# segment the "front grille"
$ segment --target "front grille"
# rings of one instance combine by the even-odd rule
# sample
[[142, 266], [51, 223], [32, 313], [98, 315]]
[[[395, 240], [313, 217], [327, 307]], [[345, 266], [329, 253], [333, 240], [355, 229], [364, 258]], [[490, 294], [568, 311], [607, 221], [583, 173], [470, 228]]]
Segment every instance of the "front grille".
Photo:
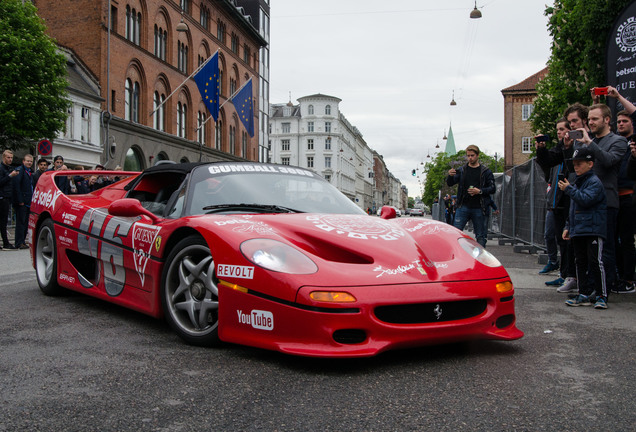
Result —
[[417, 324], [452, 321], [474, 317], [482, 313], [486, 310], [487, 302], [484, 298], [476, 300], [471, 300], [448, 302], [440, 302], [400, 305], [380, 306], [375, 309], [375, 316], [380, 320], [387, 323], [396, 324]]

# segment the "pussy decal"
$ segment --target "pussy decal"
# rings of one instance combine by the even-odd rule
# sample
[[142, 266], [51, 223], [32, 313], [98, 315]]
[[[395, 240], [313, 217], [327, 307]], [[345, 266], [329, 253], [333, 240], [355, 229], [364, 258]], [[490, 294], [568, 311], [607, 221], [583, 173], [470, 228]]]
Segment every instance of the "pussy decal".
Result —
[[337, 215], [318, 215], [316, 216], [307, 216], [307, 220], [315, 224], [316, 227], [324, 231], [341, 235], [353, 238], [365, 240], [369, 239], [396, 240], [407, 235], [402, 229], [394, 224], [383, 220], [367, 216]]

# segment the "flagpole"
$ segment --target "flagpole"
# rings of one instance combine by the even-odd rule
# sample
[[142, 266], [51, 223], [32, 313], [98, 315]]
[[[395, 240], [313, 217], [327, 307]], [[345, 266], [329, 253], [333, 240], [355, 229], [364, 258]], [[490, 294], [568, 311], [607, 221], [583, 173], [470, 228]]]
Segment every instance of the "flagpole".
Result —
[[183, 85], [197, 73], [217, 54], [219, 50], [217, 49], [216, 53], [208, 58], [208, 59], [204, 62], [189, 76], [177, 87], [176, 87], [174, 91], [150, 113], [150, 117], [152, 117], [159, 108], [168, 101], [168, 99], [174, 95]]

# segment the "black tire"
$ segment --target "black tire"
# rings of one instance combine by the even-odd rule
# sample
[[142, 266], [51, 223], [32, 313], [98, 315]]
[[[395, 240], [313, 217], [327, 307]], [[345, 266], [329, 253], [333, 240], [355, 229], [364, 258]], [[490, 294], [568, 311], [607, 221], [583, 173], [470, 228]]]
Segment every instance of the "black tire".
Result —
[[46, 219], [40, 226], [37, 232], [35, 247], [35, 266], [38, 285], [43, 293], [50, 296], [55, 296], [59, 295], [63, 292], [63, 288], [57, 283], [57, 276], [58, 272], [57, 265], [57, 249], [55, 241], [55, 231], [52, 219]]
[[218, 281], [215, 276], [215, 263], [208, 247], [204, 240], [197, 236], [189, 236], [178, 243], [171, 251], [166, 261], [162, 275], [161, 298], [164, 315], [171, 328], [183, 339], [190, 344], [198, 346], [216, 346], [220, 344], [218, 336]]

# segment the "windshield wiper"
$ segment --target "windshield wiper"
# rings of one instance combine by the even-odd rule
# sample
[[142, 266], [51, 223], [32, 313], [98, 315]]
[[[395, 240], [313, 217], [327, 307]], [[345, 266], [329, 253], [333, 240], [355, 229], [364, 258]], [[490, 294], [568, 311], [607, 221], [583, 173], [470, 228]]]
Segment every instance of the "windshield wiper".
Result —
[[269, 212], [276, 213], [305, 213], [302, 211], [282, 206], [276, 205], [254, 204], [246, 204], [242, 203], [240, 204], [226, 204], [210, 205], [202, 208], [202, 210], [210, 210], [205, 214], [209, 214], [229, 210], [254, 210], [265, 213]]

